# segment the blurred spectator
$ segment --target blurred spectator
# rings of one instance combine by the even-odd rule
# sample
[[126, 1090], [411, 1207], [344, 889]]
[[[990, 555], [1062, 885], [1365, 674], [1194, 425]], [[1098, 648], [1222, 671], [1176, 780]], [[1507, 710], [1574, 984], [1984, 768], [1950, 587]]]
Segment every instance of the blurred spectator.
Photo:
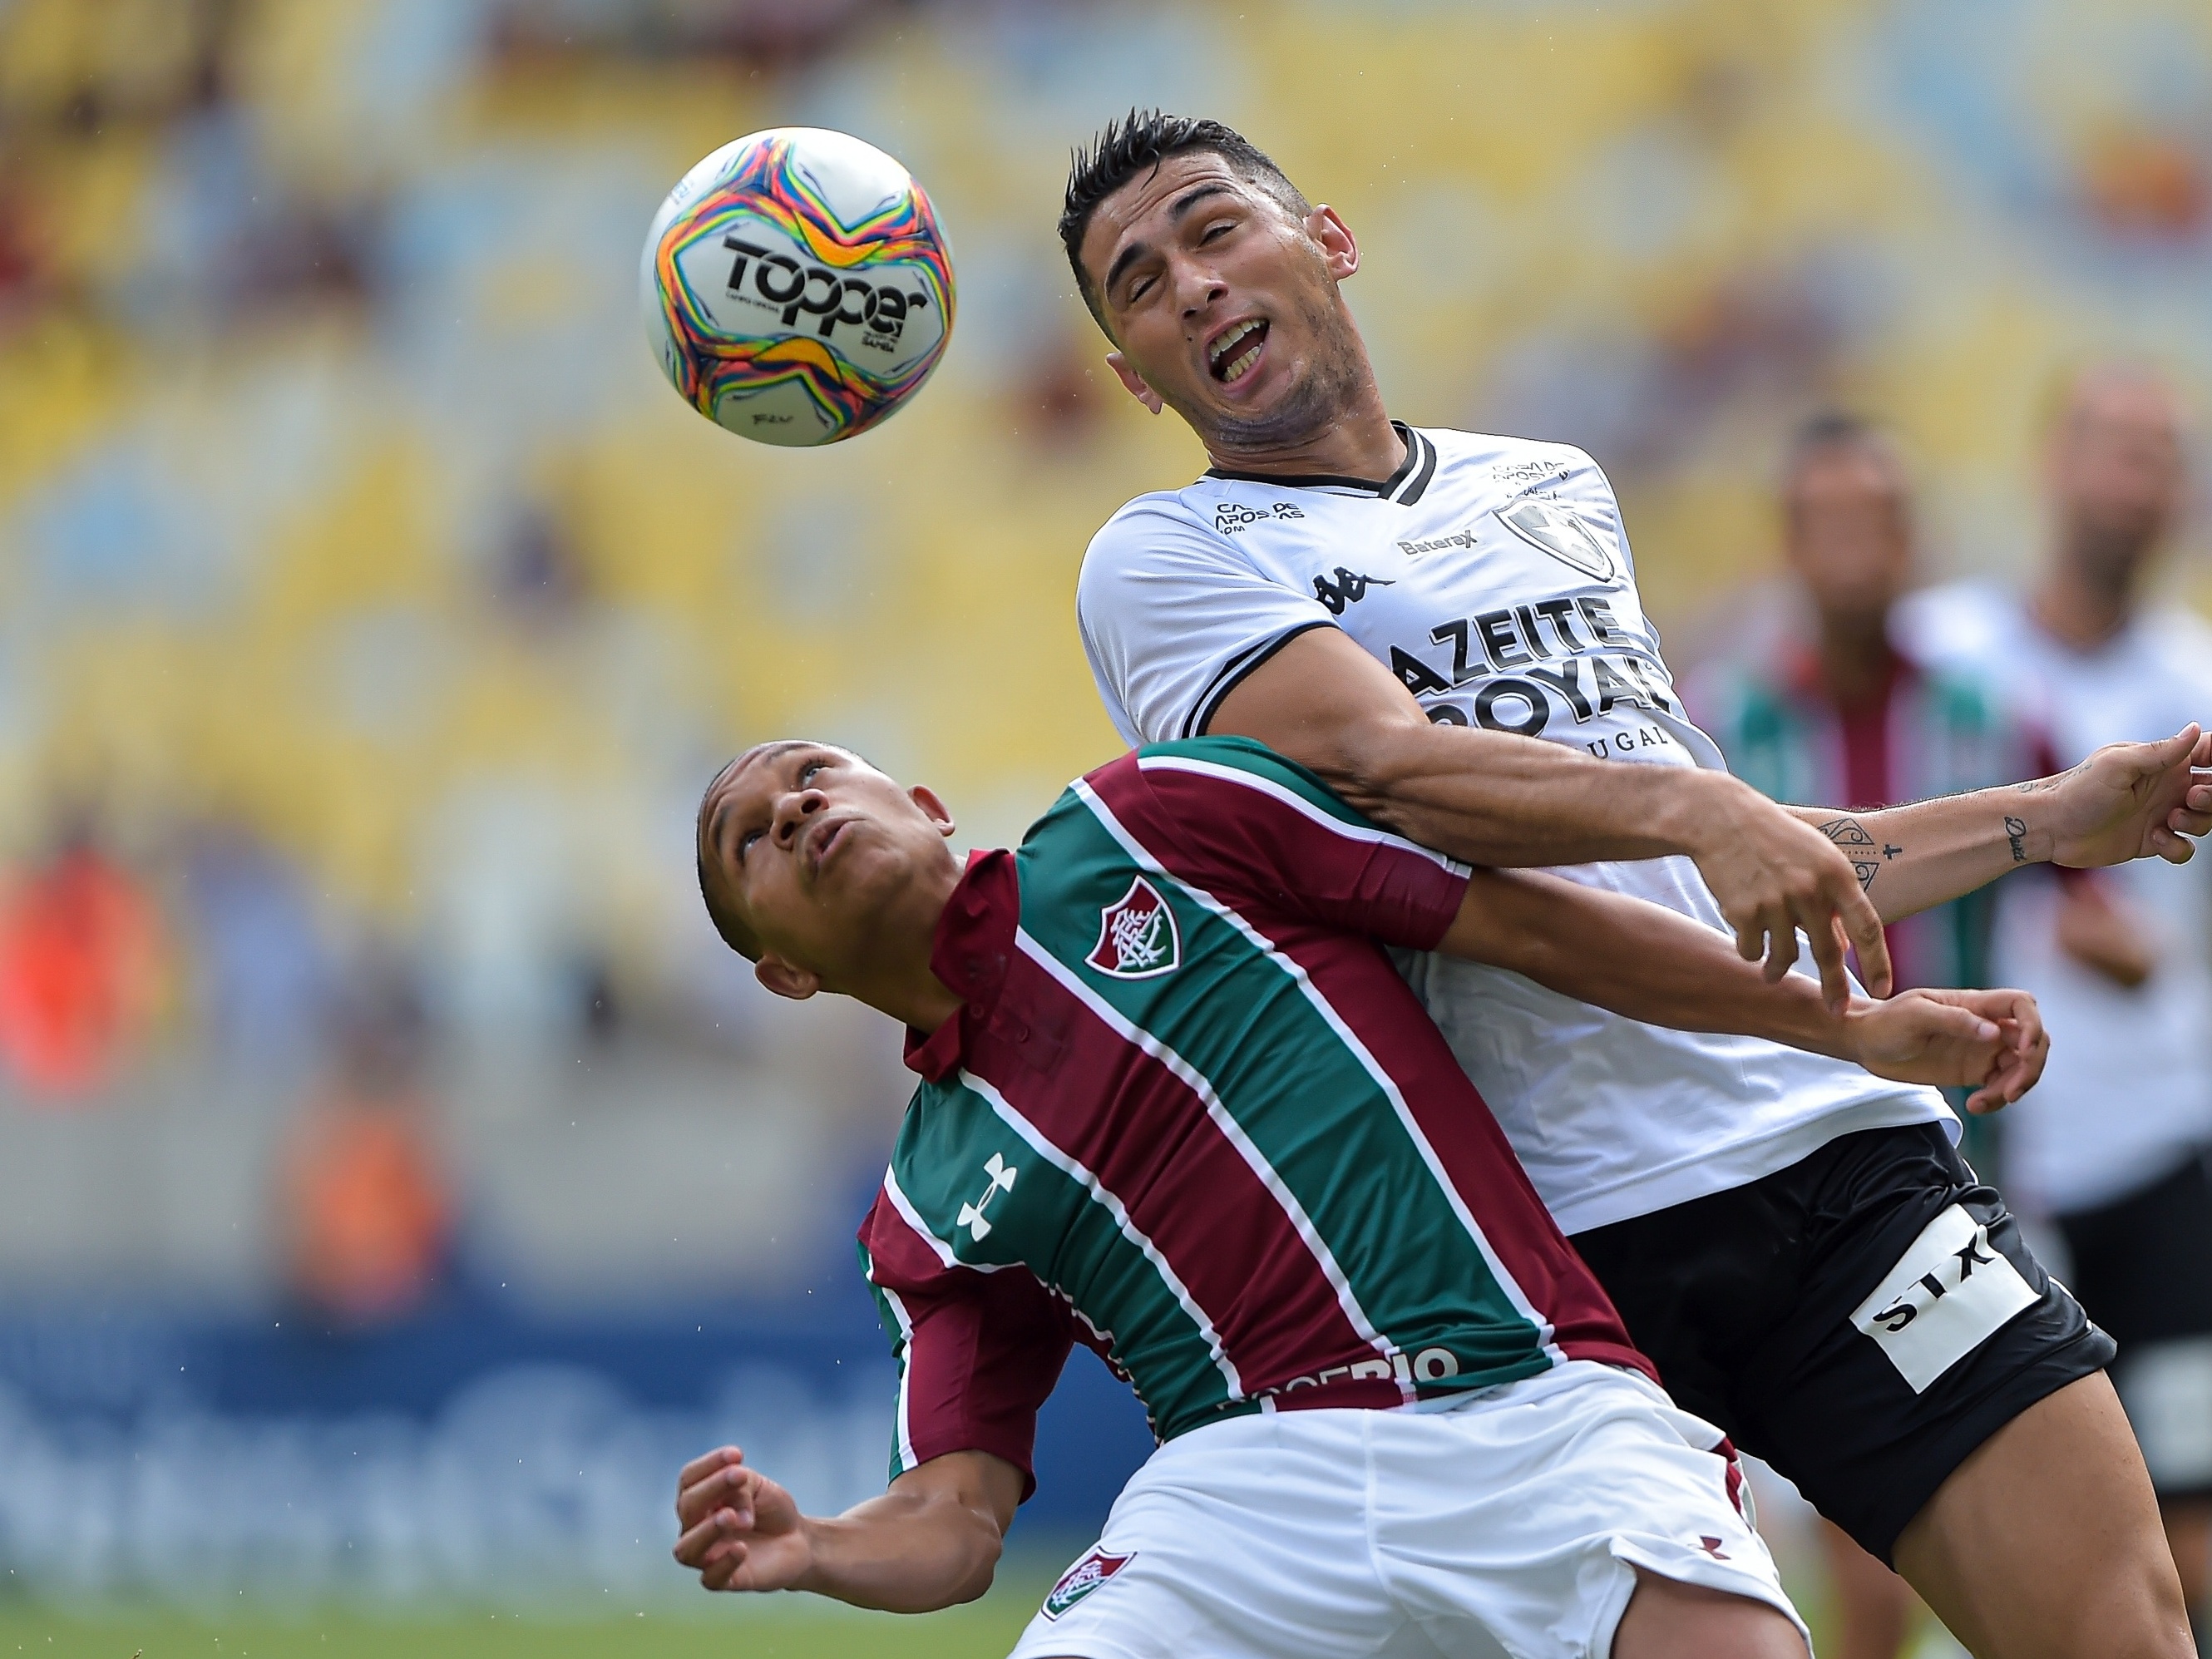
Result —
[[310, 1304], [347, 1326], [379, 1322], [407, 1314], [433, 1292], [450, 1251], [452, 1206], [423, 1079], [424, 1018], [410, 982], [389, 968], [369, 972], [349, 993], [336, 1038], [334, 1074], [289, 1134], [281, 1166], [283, 1211], [290, 1246], [292, 1286]]
[[185, 862], [185, 907], [192, 930], [193, 985], [208, 1039], [217, 1054], [263, 1068], [290, 1069], [306, 1060], [322, 1033], [329, 991], [328, 969], [315, 921], [298, 874], [289, 860], [240, 823], [210, 824], [195, 837]]
[[[2038, 1091], [2007, 1114], [2007, 1183], [2014, 1200], [2056, 1218], [2073, 1259], [2068, 1282], [2120, 1346], [2113, 1376], [2147, 1458], [2194, 1614], [2201, 1623], [2212, 1552], [2212, 1079], [2203, 1062], [2203, 1035], [2212, 1013], [2212, 858], [2175, 866], [2154, 859], [2093, 874], [2063, 872], [2012, 883], [2000, 906], [1993, 958], [1996, 976], [2038, 994], [2052, 1039], [2051, 1060]], [[2193, 614], [2144, 603], [2147, 582], [2185, 500], [2186, 471], [2180, 409], [2172, 390], [2148, 372], [2109, 366], [2084, 374], [2069, 386], [2045, 457], [2053, 540], [2039, 584], [2026, 597], [1972, 584], [1923, 596], [1907, 614], [1907, 630], [1929, 650], [2009, 696], [2047, 733], [2057, 765], [2075, 764], [2106, 741], [2158, 738], [2212, 716], [2212, 630]]]
[[[1802, 620], [1759, 657], [1709, 665], [1685, 686], [1695, 717], [1723, 748], [1732, 770], [1773, 798], [1797, 804], [1871, 808], [2008, 781], [2021, 775], [2027, 756], [2018, 732], [1973, 678], [1915, 662], [1893, 639], [1892, 617], [1914, 573], [1914, 528], [1908, 475], [1892, 443], [1863, 420], [1833, 411], [1807, 422], [1791, 445], [1782, 482], [1785, 555]], [[1820, 1523], [1838, 1619], [1831, 1652], [1844, 1659], [1894, 1659], [1920, 1616], [1918, 1599], [1903, 1581], [1826, 1521]], [[1984, 985], [1991, 897], [1986, 890], [1893, 924], [1886, 930], [1899, 986]], [[1846, 848], [1857, 862], [1878, 862], [1879, 848]]]
[[[1914, 529], [1909, 478], [1892, 443], [1851, 414], [1826, 413], [1805, 423], [1790, 450], [1782, 482], [1785, 554], [1800, 620], [1756, 656], [1707, 665], [1685, 688], [1696, 718], [1722, 747], [1734, 772], [1773, 798], [1795, 804], [1869, 809], [2012, 781], [2024, 775], [2030, 757], [2016, 727], [1975, 678], [1918, 661], [1894, 639], [1891, 617], [1914, 574]], [[1983, 985], [1990, 901], [1985, 892], [1891, 925], [1887, 933], [1901, 986]], [[1863, 858], [1879, 861], [1879, 848], [1867, 848]]]
[[161, 928], [155, 904], [137, 879], [97, 847], [88, 825], [80, 820], [64, 830], [50, 860], [16, 876], [0, 901], [0, 1056], [16, 1081], [33, 1096], [57, 1101], [87, 1095], [112, 1078], [143, 1035], [156, 1006], [162, 953]]

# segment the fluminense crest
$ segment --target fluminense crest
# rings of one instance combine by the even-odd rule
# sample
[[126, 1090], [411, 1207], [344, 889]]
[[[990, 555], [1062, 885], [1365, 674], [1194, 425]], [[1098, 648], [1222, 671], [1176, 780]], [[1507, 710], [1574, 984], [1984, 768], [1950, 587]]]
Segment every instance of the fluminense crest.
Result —
[[1100, 940], [1085, 959], [1088, 965], [1104, 975], [1124, 979], [1142, 979], [1166, 974], [1180, 965], [1180, 938], [1173, 910], [1146, 878], [1138, 875], [1120, 901], [1103, 909]]

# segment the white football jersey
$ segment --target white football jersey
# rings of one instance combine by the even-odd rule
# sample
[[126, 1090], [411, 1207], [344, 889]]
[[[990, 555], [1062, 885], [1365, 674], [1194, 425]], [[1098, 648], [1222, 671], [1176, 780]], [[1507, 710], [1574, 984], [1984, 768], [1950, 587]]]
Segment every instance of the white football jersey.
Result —
[[[2053, 1043], [2038, 1089], [2005, 1113], [2006, 1186], [2026, 1203], [2047, 1212], [2094, 1208], [2165, 1176], [2212, 1143], [2212, 1081], [2203, 1062], [2203, 1034], [2212, 1016], [2212, 855], [2202, 851], [2185, 866], [2146, 858], [2090, 877], [2120, 898], [2154, 948], [2158, 966], [2142, 986], [2128, 990], [2070, 958], [2056, 941], [2060, 887], [2048, 877], [2007, 881], [2001, 892], [1992, 947], [1992, 974], [2037, 995]], [[2056, 766], [2072, 766], [2106, 742], [2168, 738], [2191, 721], [2212, 724], [2212, 629], [2193, 614], [2172, 610], [2141, 616], [2099, 650], [2080, 653], [2060, 644], [2034, 623], [2017, 594], [1972, 582], [1917, 595], [1901, 609], [1898, 631], [1916, 654], [1977, 678], [2050, 741]]]
[[[1400, 427], [1408, 455], [1383, 485], [1322, 477], [1266, 479], [1212, 471], [1187, 488], [1136, 497], [1091, 543], [1079, 582], [1079, 625], [1101, 694], [1121, 735], [1133, 744], [1201, 734], [1231, 689], [1297, 633], [1334, 625], [1393, 670], [1435, 720], [1526, 733], [1631, 763], [1723, 766], [1717, 747], [1685, 716], [1639, 598], [1617, 502], [1600, 468], [1583, 452], [1562, 444]], [[1497, 969], [1430, 955], [1411, 958], [1407, 973], [1499, 1121], [1562, 1229], [1578, 1232], [1743, 1184], [1794, 1163], [1837, 1135], [1871, 1127], [1956, 1121], [1935, 1091], [1885, 1083], [1856, 1066], [1755, 1039], [1677, 1032], [1619, 1018]], [[1565, 878], [1654, 901], [1725, 933], [1717, 907], [1691, 860], [1680, 857], [1560, 867]]]

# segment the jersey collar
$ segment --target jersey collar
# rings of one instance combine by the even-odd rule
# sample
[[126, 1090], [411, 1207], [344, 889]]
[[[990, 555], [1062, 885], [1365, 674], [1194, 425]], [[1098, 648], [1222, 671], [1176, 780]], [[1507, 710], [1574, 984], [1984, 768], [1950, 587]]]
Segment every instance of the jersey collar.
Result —
[[1406, 453], [1401, 464], [1389, 479], [1379, 484], [1373, 481], [1335, 475], [1271, 475], [1210, 467], [1205, 476], [1222, 480], [1255, 483], [1289, 488], [1322, 488], [1344, 489], [1410, 506], [1419, 501], [1434, 475], [1437, 462], [1437, 448], [1424, 434], [1401, 422], [1392, 421], [1392, 426], [1402, 440]]
[[963, 998], [962, 1011], [930, 1034], [908, 1030], [904, 1059], [908, 1066], [932, 1082], [939, 1080], [962, 1066], [974, 1034], [981, 1030], [995, 1006], [1012, 959], [1019, 915], [1019, 891], [1013, 853], [1005, 849], [971, 851], [965, 871], [949, 898], [936, 928], [931, 959], [931, 969], [944, 984]]

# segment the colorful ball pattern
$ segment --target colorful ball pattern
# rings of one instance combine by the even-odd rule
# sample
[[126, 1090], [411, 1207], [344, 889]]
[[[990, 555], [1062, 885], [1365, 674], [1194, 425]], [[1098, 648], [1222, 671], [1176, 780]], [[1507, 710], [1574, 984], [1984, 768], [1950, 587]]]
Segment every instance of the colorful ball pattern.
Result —
[[739, 138], [708, 156], [681, 179], [654, 217], [643, 252], [640, 282], [648, 335], [671, 383], [700, 412], [740, 435], [781, 446], [813, 446], [851, 437], [883, 420], [921, 386], [944, 354], [955, 314], [954, 278], [949, 246], [925, 191], [895, 159], [858, 138], [823, 129], [780, 127]]

